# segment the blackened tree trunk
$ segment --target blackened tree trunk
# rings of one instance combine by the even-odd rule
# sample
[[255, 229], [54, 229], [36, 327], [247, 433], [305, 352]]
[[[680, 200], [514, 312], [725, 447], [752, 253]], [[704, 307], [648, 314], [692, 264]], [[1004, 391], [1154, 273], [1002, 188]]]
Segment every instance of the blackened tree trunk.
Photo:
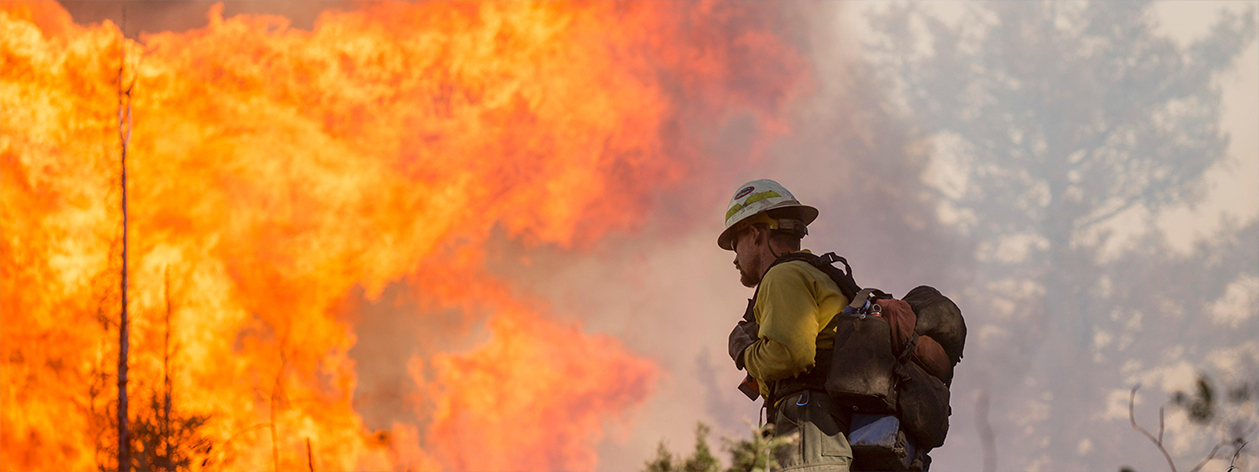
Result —
[[[121, 203], [122, 225], [122, 256], [120, 289], [121, 295], [121, 303], [119, 333], [119, 351], [117, 385], [118, 391], [118, 470], [122, 472], [129, 471], [131, 467], [128, 415], [127, 384], [129, 345], [128, 296], [128, 241], [126, 160], [129, 140], [131, 136], [131, 120], [130, 85], [124, 88], [125, 50], [125, 36], [120, 36], [120, 59], [118, 81], [118, 128], [121, 147]], [[121, 25], [125, 28], [125, 8]]]

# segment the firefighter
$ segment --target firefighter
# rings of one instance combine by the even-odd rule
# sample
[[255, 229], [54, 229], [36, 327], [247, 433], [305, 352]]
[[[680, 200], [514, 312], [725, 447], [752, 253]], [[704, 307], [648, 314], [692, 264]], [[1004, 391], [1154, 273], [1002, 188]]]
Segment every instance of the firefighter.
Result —
[[774, 426], [774, 435], [798, 435], [798, 439], [776, 456], [785, 471], [848, 471], [852, 460], [852, 452], [846, 436], [852, 418], [845, 408], [836, 408], [824, 389], [829, 363], [823, 367], [815, 358], [819, 351], [829, 352], [834, 342], [834, 331], [823, 329], [849, 302], [832, 279], [804, 260], [780, 261], [781, 256], [801, 251], [801, 240], [807, 233], [807, 226], [819, 215], [816, 208], [802, 204], [782, 186], [771, 180], [756, 180], [740, 186], [730, 201], [725, 218], [725, 229], [718, 238], [718, 247], [735, 252], [734, 262], [742, 284], [755, 290], [744, 317], [729, 335], [729, 352], [738, 369], [744, 369], [755, 382], [754, 391], [765, 400], [766, 418]]

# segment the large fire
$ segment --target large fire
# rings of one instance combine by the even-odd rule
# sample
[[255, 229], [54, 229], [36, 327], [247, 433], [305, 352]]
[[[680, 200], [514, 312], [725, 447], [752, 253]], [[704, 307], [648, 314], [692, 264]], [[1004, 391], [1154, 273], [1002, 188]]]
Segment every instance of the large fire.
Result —
[[[223, 16], [215, 8], [205, 29], [124, 39], [112, 22], [80, 27], [55, 3], [0, 3], [0, 306], [4, 319], [0, 337], [0, 470], [108, 469], [118, 332], [120, 254], [118, 74], [132, 84], [134, 127], [128, 157], [131, 410], [141, 412], [168, 373], [177, 411], [208, 418], [198, 430], [210, 446], [197, 451], [192, 469], [576, 470], [596, 467], [595, 445], [651, 394], [658, 368], [614, 339], [550, 317], [544, 302], [523, 299], [484, 268], [485, 242], [497, 232], [526, 244], [578, 248], [611, 232], [634, 229], [651, 209], [653, 193], [684, 183], [704, 156], [685, 136], [686, 121], [753, 112], [771, 133], [782, 132], [783, 107], [800, 84], [801, 63], [751, 5], [699, 3], [377, 3], [353, 12], [325, 12], [311, 31], [289, 28], [283, 17]], [[472, 350], [411, 359], [417, 392], [411, 407], [431, 412], [422, 424], [398, 422], [389, 431], [369, 431], [352, 400], [358, 379], [348, 350], [363, 342], [340, 302], [358, 286], [372, 299], [393, 283], [407, 284], [418, 307], [460, 310], [486, 333]]]

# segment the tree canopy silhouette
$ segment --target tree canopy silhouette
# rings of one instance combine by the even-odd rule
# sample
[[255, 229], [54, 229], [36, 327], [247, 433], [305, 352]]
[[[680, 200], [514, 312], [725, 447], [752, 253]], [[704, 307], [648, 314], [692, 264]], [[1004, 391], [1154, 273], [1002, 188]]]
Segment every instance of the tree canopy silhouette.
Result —
[[[900, 110], [913, 125], [916, 136], [932, 144], [936, 159], [930, 176], [940, 199], [941, 214], [976, 243], [980, 285], [971, 291], [967, 313], [998, 325], [981, 348], [986, 378], [1027, 379], [1007, 394], [1009, 408], [1032, 412], [1024, 436], [1005, 440], [1030, 461], [1043, 456], [1050, 467], [1086, 467], [1092, 457], [1116, 451], [1082, 444], [1080, 439], [1097, 435], [1088, 419], [1105, 408], [1105, 393], [1120, 376], [1126, 360], [1146, 358], [1166, 346], [1140, 346], [1140, 342], [1110, 343], [1115, 355], [1101, 356], [1100, 338], [1129, 336], [1170, 318], [1178, 321], [1156, 329], [1184, 328], [1183, 310], [1208, 305], [1242, 274], [1254, 274], [1255, 266], [1227, 262], [1231, 256], [1246, 260], [1256, 239], [1254, 229], [1228, 226], [1220, 243], [1187, 256], [1172, 254], [1149, 218], [1140, 228], [1116, 228], [1117, 217], [1133, 211], [1157, 212], [1168, 207], [1197, 203], [1205, 193], [1205, 171], [1227, 158], [1228, 137], [1221, 129], [1221, 88], [1217, 79], [1255, 38], [1254, 14], [1222, 13], [1207, 35], [1184, 46], [1161, 31], [1151, 2], [977, 2], [968, 4], [956, 23], [942, 20], [923, 4], [896, 4], [870, 16], [877, 36], [868, 44], [884, 81], [897, 89]], [[1117, 229], [1147, 236], [1113, 254], [1105, 252]], [[1182, 285], [1211, 288], [1191, 295], [1174, 288]], [[1179, 266], [1183, 272], [1171, 273], [1161, 266]], [[1155, 271], [1133, 275], [1138, 265]]]

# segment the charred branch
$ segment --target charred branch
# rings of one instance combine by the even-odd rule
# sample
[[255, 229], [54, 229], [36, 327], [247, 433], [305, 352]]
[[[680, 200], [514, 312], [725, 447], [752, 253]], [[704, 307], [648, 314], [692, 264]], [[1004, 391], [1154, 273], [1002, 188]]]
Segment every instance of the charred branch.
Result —
[[[131, 84], [125, 84], [124, 79], [126, 60], [126, 38], [120, 36], [117, 99], [117, 126], [120, 143], [121, 191], [120, 201], [122, 225], [122, 260], [120, 290], [121, 295], [119, 325], [119, 351], [117, 381], [118, 395], [117, 419], [118, 437], [118, 471], [127, 471], [131, 470], [130, 438], [128, 426], [128, 402], [127, 398], [129, 339], [128, 306], [128, 246], [127, 242], [128, 230], [127, 173], [126, 162], [128, 147], [132, 132], [131, 95], [134, 84], [134, 76]], [[122, 12], [122, 28], [126, 26], [126, 12], [125, 7]]]
[[306, 439], [306, 450], [307, 454], [308, 468], [309, 472], [314, 472], [313, 461], [313, 455], [311, 447], [311, 441], [308, 436]]

